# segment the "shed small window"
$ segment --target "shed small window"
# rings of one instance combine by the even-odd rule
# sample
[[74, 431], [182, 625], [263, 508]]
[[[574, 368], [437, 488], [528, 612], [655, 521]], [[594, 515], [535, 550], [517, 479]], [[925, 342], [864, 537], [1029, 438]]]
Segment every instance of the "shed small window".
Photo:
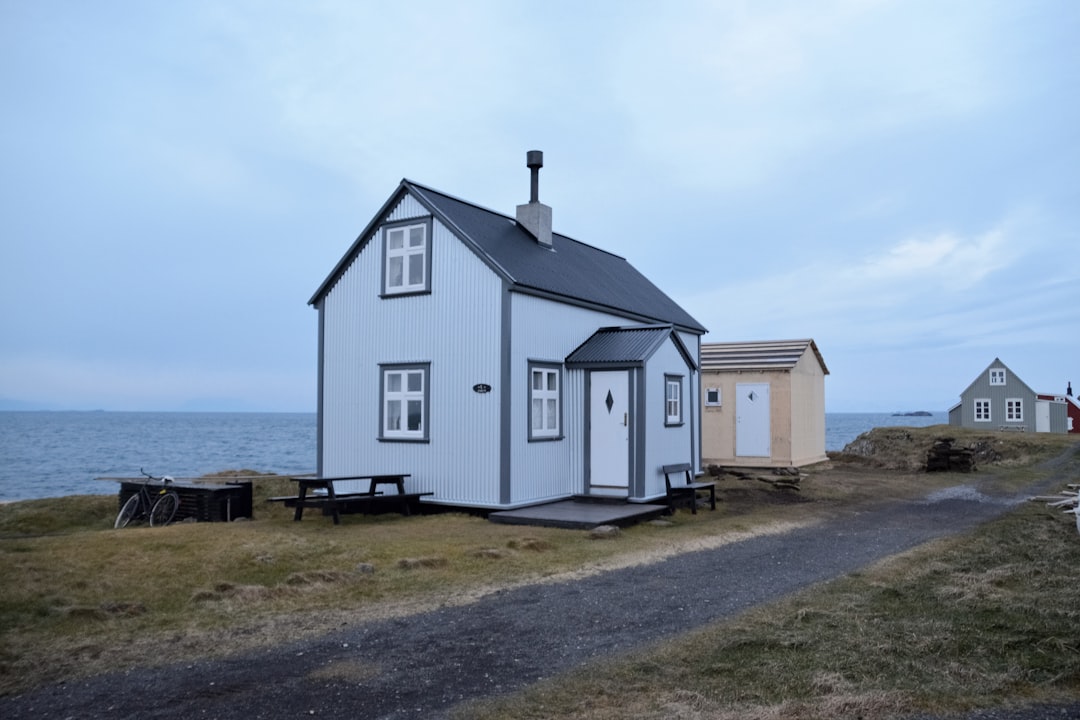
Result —
[[682, 377], [667, 375], [665, 379], [665, 425], [678, 425], [682, 424], [682, 404], [681, 400], [682, 392]]
[[720, 388], [707, 388], [705, 396], [705, 405], [708, 406], [718, 407], [722, 405], [722, 394]]
[[990, 399], [976, 399], [974, 402], [974, 418], [976, 422], [991, 422], [991, 414]]
[[989, 370], [989, 384], [995, 386], [1002, 386], [1006, 384], [1006, 372], [1004, 368], [994, 368]]

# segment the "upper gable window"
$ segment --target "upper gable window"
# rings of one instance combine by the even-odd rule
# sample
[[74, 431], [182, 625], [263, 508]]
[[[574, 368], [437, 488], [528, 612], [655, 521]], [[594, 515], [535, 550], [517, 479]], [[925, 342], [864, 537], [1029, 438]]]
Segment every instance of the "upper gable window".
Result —
[[429, 292], [431, 259], [430, 244], [431, 220], [413, 221], [389, 225], [383, 228], [383, 294], [388, 295]]
[[1006, 385], [1006, 372], [1004, 368], [994, 368], [989, 370], [989, 379], [990, 385]]

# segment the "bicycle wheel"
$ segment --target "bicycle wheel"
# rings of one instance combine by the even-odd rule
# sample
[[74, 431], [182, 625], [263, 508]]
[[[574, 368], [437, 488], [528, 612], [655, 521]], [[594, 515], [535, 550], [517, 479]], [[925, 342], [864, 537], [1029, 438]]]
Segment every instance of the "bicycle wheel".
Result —
[[174, 517], [179, 507], [179, 496], [174, 492], [169, 492], [159, 498], [152, 507], [150, 514], [150, 527], [163, 526], [169, 524]]
[[136, 515], [137, 517], [140, 504], [140, 495], [137, 493], [128, 498], [128, 499], [121, 508], [114, 524], [114, 529], [119, 529], [127, 526]]

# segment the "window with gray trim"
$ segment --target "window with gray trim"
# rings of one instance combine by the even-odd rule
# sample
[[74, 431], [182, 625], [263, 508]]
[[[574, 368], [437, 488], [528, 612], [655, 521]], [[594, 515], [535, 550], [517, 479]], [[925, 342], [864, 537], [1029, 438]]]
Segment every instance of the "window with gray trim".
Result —
[[561, 439], [561, 374], [562, 370], [561, 365], [548, 363], [530, 362], [528, 366], [529, 380], [529, 441]]
[[682, 384], [683, 380], [682, 376], [670, 375], [665, 375], [665, 425], [679, 425], [683, 423], [682, 414]]
[[415, 220], [387, 225], [383, 229], [383, 295], [392, 295], [430, 292], [431, 250], [430, 252], [431, 219], [419, 220]]
[[430, 363], [393, 365], [385, 364], [380, 366], [380, 440], [426, 441], [429, 437], [428, 419], [430, 394], [428, 383]]
[[989, 370], [989, 385], [1006, 385], [1006, 372], [1004, 368], [993, 368]]

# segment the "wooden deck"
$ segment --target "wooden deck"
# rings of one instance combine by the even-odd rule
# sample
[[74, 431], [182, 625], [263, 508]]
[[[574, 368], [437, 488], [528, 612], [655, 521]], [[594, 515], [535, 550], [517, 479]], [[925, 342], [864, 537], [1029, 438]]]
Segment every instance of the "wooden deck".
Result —
[[601, 502], [578, 499], [572, 499], [512, 510], [500, 511], [489, 513], [488, 519], [493, 522], [505, 524], [540, 526], [574, 529], [590, 529], [603, 525], [611, 525], [624, 527], [661, 516], [667, 512], [666, 505], [644, 504], [637, 504], [622, 502]]

